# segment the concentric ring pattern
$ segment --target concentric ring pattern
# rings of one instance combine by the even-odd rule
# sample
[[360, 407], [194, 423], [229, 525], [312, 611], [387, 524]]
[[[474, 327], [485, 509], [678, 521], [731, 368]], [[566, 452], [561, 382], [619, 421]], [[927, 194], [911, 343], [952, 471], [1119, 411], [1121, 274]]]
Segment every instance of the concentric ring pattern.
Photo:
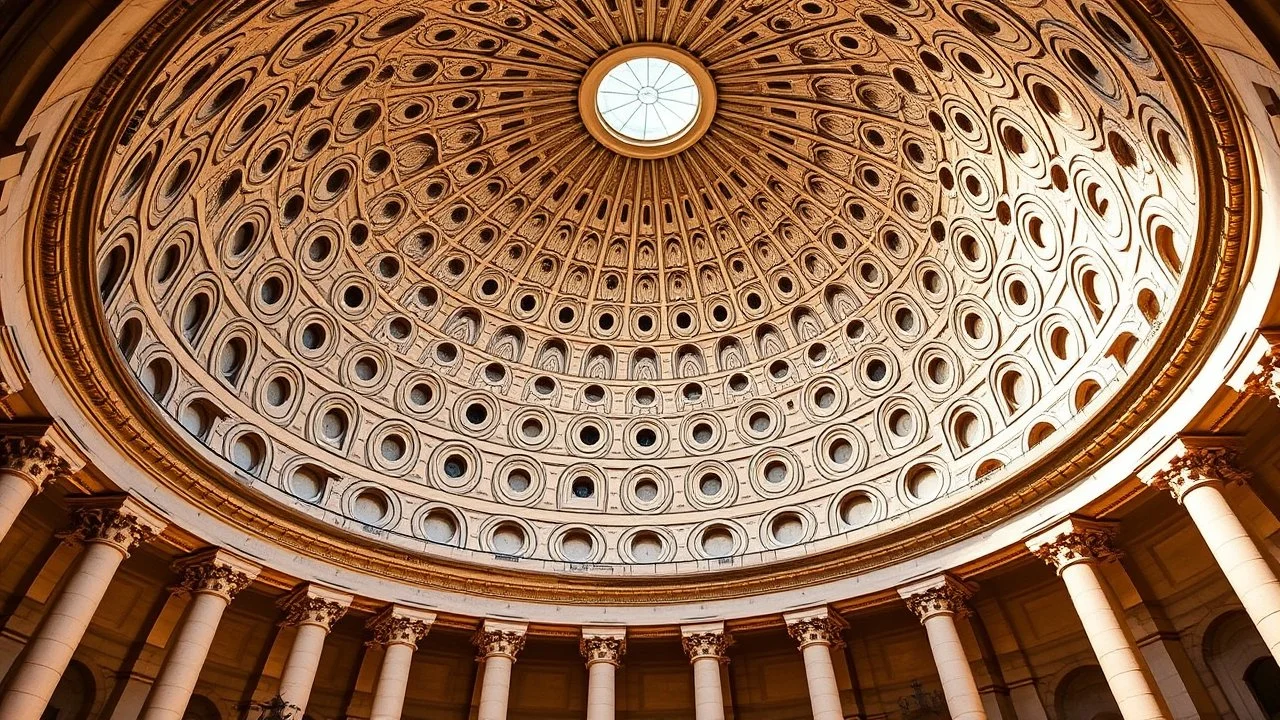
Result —
[[[1197, 173], [1168, 73], [1124, 14], [1104, 2], [958, 0], [574, 2], [275, 0], [230, 3], [172, 47], [153, 80], [128, 101], [95, 208], [100, 297], [124, 358], [155, 405], [230, 472], [305, 500], [311, 512], [396, 543], [410, 537], [490, 555], [589, 563], [651, 564], [799, 551], [810, 542], [854, 542], [977, 491], [1066, 438], [1119, 387], [1152, 343], [1176, 298], [1198, 225]], [[714, 77], [719, 105], [708, 133], [685, 151], [656, 161], [622, 157], [595, 141], [577, 113], [578, 82], [597, 57], [632, 42], [661, 42], [695, 55]]]

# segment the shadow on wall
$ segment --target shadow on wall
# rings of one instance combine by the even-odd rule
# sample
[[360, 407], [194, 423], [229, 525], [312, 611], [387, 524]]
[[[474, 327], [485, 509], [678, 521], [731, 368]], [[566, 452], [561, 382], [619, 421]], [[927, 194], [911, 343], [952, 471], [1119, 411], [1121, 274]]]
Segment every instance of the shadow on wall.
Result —
[[1111, 692], [1101, 668], [1097, 666], [1083, 666], [1069, 673], [1059, 686], [1056, 694], [1055, 703], [1059, 720], [1120, 720], [1121, 716], [1119, 708]]
[[95, 685], [92, 674], [85, 665], [73, 659], [57, 685], [41, 720], [85, 720], [91, 711], [95, 695]]
[[1261, 637], [1245, 612], [1237, 610], [1223, 614], [1212, 623], [1206, 633], [1204, 644], [1205, 660], [1239, 720], [1275, 720], [1280, 717], [1280, 668], [1269, 652]]

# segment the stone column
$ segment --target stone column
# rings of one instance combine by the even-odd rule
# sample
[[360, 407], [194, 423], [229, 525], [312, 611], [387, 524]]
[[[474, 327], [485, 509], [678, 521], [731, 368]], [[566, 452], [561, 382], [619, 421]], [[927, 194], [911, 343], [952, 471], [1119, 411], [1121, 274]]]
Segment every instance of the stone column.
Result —
[[293, 713], [300, 718], [304, 715], [314, 681], [326, 637], [336, 622], [344, 616], [352, 600], [351, 596], [312, 584], [307, 584], [300, 587], [280, 602], [287, 616], [282, 624], [286, 626], [296, 626], [297, 630], [282, 671], [278, 694], [283, 701], [296, 709]]
[[479, 661], [483, 663], [483, 674], [477, 720], [506, 720], [512, 668], [517, 655], [524, 646], [527, 628], [525, 624], [486, 620], [474, 639], [479, 651]]
[[721, 665], [727, 661], [727, 647], [730, 641], [722, 623], [713, 623], [681, 627], [683, 648], [690, 659], [693, 671], [695, 714], [695, 720], [725, 720], [723, 691], [721, 680]]
[[1206, 445], [1213, 442], [1213, 438], [1183, 438], [1184, 453], [1174, 457], [1162, 468], [1144, 480], [1152, 486], [1170, 491], [1177, 502], [1185, 507], [1221, 569], [1274, 657], [1280, 662], [1280, 581], [1228, 502], [1222, 490], [1225, 483], [1243, 483], [1249, 475], [1235, 465], [1236, 450], [1230, 447]]
[[955, 720], [986, 720], [987, 716], [971, 666], [960, 639], [955, 617], [969, 613], [965, 601], [972, 593], [972, 589], [950, 576], [941, 576], [901, 589], [900, 594], [925, 628], [950, 715]]
[[36, 435], [11, 435], [0, 439], [0, 541], [4, 538], [30, 498], [41, 491], [58, 478], [72, 473], [72, 467], [65, 458], [67, 453], [62, 453], [48, 437]]
[[586, 660], [588, 675], [588, 691], [586, 720], [614, 720], [616, 711], [615, 674], [626, 647], [625, 628], [602, 628], [584, 627], [579, 650]]
[[131, 551], [164, 529], [165, 521], [128, 495], [104, 498], [77, 498], [69, 501], [74, 513], [74, 527], [67, 537], [67, 541], [83, 543], [84, 548], [68, 570], [67, 580], [55, 597], [36, 631], [30, 639], [22, 655], [10, 672], [4, 695], [0, 700], [0, 718], [7, 720], [39, 720], [51, 696], [94, 615], [118, 567]]
[[174, 592], [191, 594], [191, 599], [173, 637], [157, 678], [149, 693], [140, 716], [141, 720], [182, 720], [224, 611], [236, 594], [256, 578], [261, 568], [220, 549], [215, 549], [196, 554], [176, 564], [181, 579]]
[[1257, 365], [1250, 372], [1247, 368], [1241, 371], [1250, 373], [1242, 381], [1229, 379], [1227, 383], [1233, 387], [1238, 387], [1243, 394], [1265, 398], [1280, 405], [1280, 329], [1272, 328], [1262, 330], [1254, 340], [1254, 350], [1261, 349], [1262, 356]]
[[366, 627], [374, 633], [370, 645], [381, 645], [385, 649], [375, 689], [369, 720], [399, 720], [402, 713], [413, 655], [419, 641], [427, 635], [436, 617], [434, 613], [393, 605], [370, 620]]
[[814, 720], [843, 720], [844, 715], [831, 654], [832, 647], [842, 647], [841, 632], [847, 626], [840, 617], [825, 607], [784, 614], [784, 619], [788, 632], [797, 642], [804, 660], [806, 680], [810, 698]]
[[1099, 571], [1098, 564], [1118, 557], [1114, 542], [1116, 525], [1073, 516], [1026, 543], [1033, 553], [1055, 567], [1066, 587], [1105, 677], [1125, 720], [1168, 720], [1171, 716], [1153, 681], [1152, 675], [1138, 648], [1117, 600]]

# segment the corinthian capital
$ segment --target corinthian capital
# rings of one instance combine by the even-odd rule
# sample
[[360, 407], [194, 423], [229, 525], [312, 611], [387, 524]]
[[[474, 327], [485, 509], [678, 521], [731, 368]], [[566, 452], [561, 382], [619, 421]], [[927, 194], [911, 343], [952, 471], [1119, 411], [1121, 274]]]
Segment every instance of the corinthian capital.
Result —
[[282, 624], [288, 626], [297, 626], [306, 624], [317, 625], [324, 628], [326, 632], [331, 631], [334, 624], [344, 616], [352, 600], [351, 596], [312, 584], [307, 584], [300, 587], [280, 601], [280, 606], [285, 610], [285, 618]]
[[1270, 344], [1254, 371], [1245, 378], [1241, 390], [1244, 394], [1266, 398], [1280, 405], [1280, 344]]
[[69, 498], [68, 502], [73, 514], [73, 527], [63, 536], [70, 542], [101, 543], [114, 547], [126, 556], [133, 550], [159, 533], [166, 527], [166, 523], [160, 516], [126, 494], [106, 496], [88, 496]]
[[228, 603], [255, 579], [261, 568], [222, 549], [213, 549], [192, 555], [175, 563], [175, 569], [179, 575], [178, 588], [186, 592], [212, 594], [224, 598]]
[[588, 665], [597, 662], [607, 662], [618, 666], [626, 650], [626, 642], [625, 635], [620, 636], [615, 634], [603, 635], [590, 634], [585, 630], [579, 644], [580, 652], [586, 660]]
[[1104, 562], [1118, 558], [1120, 554], [1114, 543], [1118, 524], [1074, 516], [1028, 541], [1027, 546], [1034, 554], [1055, 568], [1059, 574], [1067, 567], [1078, 562]]
[[900, 590], [900, 594], [909, 608], [922, 623], [930, 617], [937, 614], [968, 615], [969, 609], [966, 602], [973, 593], [973, 587], [948, 575], [937, 578]]
[[727, 648], [732, 641], [724, 629], [723, 623], [714, 623], [682, 627], [682, 647], [692, 662], [702, 658], [714, 658], [723, 662], [727, 661]]
[[68, 476], [84, 465], [80, 455], [56, 426], [45, 424], [6, 424], [0, 426], [0, 470], [20, 476], [32, 484], [37, 493], [51, 482]]
[[801, 649], [813, 644], [820, 644], [837, 647], [843, 645], [842, 632], [847, 626], [839, 616], [832, 613], [825, 607], [815, 611], [785, 615], [784, 619], [788, 633], [798, 644]]
[[372, 632], [372, 643], [384, 646], [401, 644], [416, 648], [419, 641], [426, 637], [436, 618], [435, 613], [399, 606], [392, 605], [368, 621], [365, 626]]
[[486, 621], [482, 626], [473, 639], [482, 659], [491, 656], [503, 656], [514, 660], [523, 648], [526, 640], [527, 626], [523, 624], [494, 621]]
[[1172, 456], [1158, 469], [1143, 479], [1147, 484], [1158, 489], [1167, 489], [1180, 504], [1188, 491], [1205, 484], [1212, 483], [1228, 484], [1248, 481], [1250, 472], [1241, 468], [1235, 463], [1239, 451], [1232, 445], [1234, 438], [1184, 437], [1179, 440], [1180, 453]]

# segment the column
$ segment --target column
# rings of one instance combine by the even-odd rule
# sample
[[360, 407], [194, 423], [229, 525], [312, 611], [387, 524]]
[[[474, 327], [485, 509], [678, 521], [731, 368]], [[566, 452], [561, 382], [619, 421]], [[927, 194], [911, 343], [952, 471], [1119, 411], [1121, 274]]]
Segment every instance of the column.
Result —
[[506, 720], [512, 669], [517, 655], [524, 646], [527, 628], [525, 624], [486, 620], [473, 640], [479, 649], [479, 659], [482, 663], [483, 674], [477, 720]]
[[220, 549], [197, 553], [177, 564], [180, 580], [174, 592], [191, 594], [191, 599], [173, 637], [157, 678], [148, 695], [141, 714], [141, 720], [182, 720], [224, 611], [236, 594], [256, 578], [261, 568]]
[[58, 478], [70, 474], [72, 467], [49, 439], [39, 436], [14, 436], [4, 437], [0, 442], [0, 541], [4, 538], [30, 498], [41, 491]]
[[900, 594], [925, 628], [951, 718], [955, 720], [986, 720], [987, 716], [968, 658], [961, 642], [955, 616], [969, 613], [965, 602], [973, 590], [951, 576], [941, 576], [901, 589]]
[[825, 607], [784, 614], [784, 619], [788, 632], [797, 642], [804, 661], [806, 678], [814, 720], [843, 720], [844, 715], [831, 654], [832, 647], [842, 647], [841, 634], [846, 625], [840, 617]]
[[1249, 475], [1234, 463], [1237, 453], [1234, 448], [1202, 444], [1215, 442], [1213, 438], [1182, 438], [1184, 452], [1174, 457], [1149, 479], [1143, 478], [1149, 485], [1170, 491], [1177, 502], [1185, 507], [1212, 554], [1274, 657], [1280, 662], [1280, 581], [1228, 502], [1223, 492], [1224, 483], [1243, 483]]
[[725, 720], [724, 701], [721, 679], [721, 665], [728, 661], [727, 652], [729, 638], [724, 629], [723, 622], [681, 627], [683, 647], [692, 664], [694, 689], [695, 720]]
[[419, 641], [427, 635], [436, 617], [434, 613], [393, 605], [370, 620], [366, 626], [373, 634], [372, 644], [381, 645], [385, 650], [375, 688], [369, 720], [399, 720], [402, 713], [413, 655]]
[[615, 674], [626, 647], [625, 628], [604, 628], [584, 627], [580, 644], [580, 652], [585, 657], [588, 674], [588, 691], [586, 720], [614, 720], [616, 707]]
[[344, 615], [352, 600], [351, 596], [312, 584], [302, 586], [281, 601], [286, 617], [281, 625], [296, 626], [297, 630], [283, 669], [277, 694], [287, 705], [292, 707], [297, 718], [303, 717], [311, 692], [326, 637], [336, 622]]
[[1170, 715], [1135, 642], [1119, 604], [1099, 571], [1098, 563], [1116, 558], [1118, 554], [1114, 544], [1116, 525], [1073, 516], [1026, 543], [1033, 553], [1055, 567], [1066, 587], [1105, 677], [1125, 720], [1168, 720]]
[[0, 718], [7, 720], [39, 720], [51, 696], [82, 638], [118, 567], [131, 551], [165, 528], [164, 520], [131, 497], [114, 496], [105, 498], [77, 498], [69, 501], [74, 513], [74, 526], [66, 541], [83, 543], [84, 548], [68, 570], [68, 576], [8, 677], [5, 693], [0, 699]]

